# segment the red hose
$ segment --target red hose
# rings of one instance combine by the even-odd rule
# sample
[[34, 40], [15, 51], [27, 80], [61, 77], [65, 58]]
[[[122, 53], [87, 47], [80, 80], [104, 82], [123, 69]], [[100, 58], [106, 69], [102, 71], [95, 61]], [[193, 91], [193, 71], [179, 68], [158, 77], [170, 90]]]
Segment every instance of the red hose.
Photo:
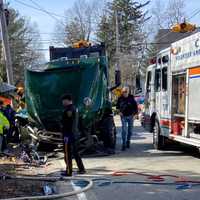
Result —
[[160, 182], [165, 181], [165, 178], [163, 177], [168, 177], [175, 178], [175, 183], [200, 183], [200, 181], [199, 180], [195, 181], [189, 180], [184, 177], [173, 175], [167, 174], [155, 175], [143, 173], [131, 171], [116, 171], [111, 174], [113, 176], [126, 176], [132, 174], [134, 174], [144, 176], [148, 178], [150, 180], [152, 180], [156, 182]]

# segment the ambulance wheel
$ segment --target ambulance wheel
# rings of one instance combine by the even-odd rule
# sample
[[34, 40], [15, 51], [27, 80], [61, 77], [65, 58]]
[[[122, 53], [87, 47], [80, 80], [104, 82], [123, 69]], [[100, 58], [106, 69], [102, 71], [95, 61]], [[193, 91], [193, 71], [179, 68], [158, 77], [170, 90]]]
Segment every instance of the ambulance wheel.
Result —
[[158, 150], [162, 150], [164, 148], [165, 144], [165, 140], [164, 136], [161, 135], [161, 131], [159, 123], [157, 119], [156, 118], [155, 123], [153, 129], [153, 142], [154, 148]]

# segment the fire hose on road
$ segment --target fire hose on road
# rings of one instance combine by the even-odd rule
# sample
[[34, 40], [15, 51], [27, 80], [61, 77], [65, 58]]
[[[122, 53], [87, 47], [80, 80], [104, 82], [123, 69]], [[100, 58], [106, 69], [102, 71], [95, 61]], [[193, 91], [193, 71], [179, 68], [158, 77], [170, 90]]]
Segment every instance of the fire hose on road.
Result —
[[[187, 180], [186, 178], [174, 175], [167, 174], [157, 175], [153, 175], [144, 173], [140, 173], [131, 171], [117, 171], [109, 175], [114, 176], [124, 176], [134, 174], [142, 176], [147, 177], [148, 181], [137, 181], [115, 180], [112, 178], [93, 178], [93, 179], [78, 177], [56, 177], [58, 176], [52, 177], [42, 177], [20, 176], [10, 176], [6, 175], [1, 178], [5, 180], [8, 179], [28, 180], [43, 181], [51, 181], [55, 182], [60, 181], [76, 181], [75, 185], [80, 186], [81, 189], [78, 189], [78, 190], [65, 193], [49, 195], [39, 196], [20, 197], [3, 199], [6, 200], [33, 200], [58, 199], [75, 195], [85, 192], [92, 188], [93, 184], [94, 184], [99, 187], [112, 186], [110, 185], [117, 184], [127, 184], [146, 185], [175, 186], [177, 190], [181, 190], [190, 189], [195, 186], [200, 186], [200, 181], [196, 180]], [[166, 181], [164, 177], [167, 177], [175, 179], [171, 181]]]
[[65, 193], [49, 195], [39, 196], [38, 196], [20, 197], [4, 199], [5, 200], [37, 200], [54, 199], [58, 199], [75, 195], [82, 193], [90, 189], [93, 185], [93, 184], [92, 180], [87, 178], [69, 177], [37, 177], [19, 176], [3, 176], [3, 179], [16, 179], [25, 180], [50, 181], [64, 181], [81, 180], [88, 184], [87, 185], [78, 190]]
[[[93, 182], [98, 186], [102, 187], [107, 186], [109, 186], [113, 184], [130, 184], [149, 185], [161, 185], [176, 186], [177, 191], [178, 190], [183, 189], [189, 189], [193, 187], [194, 186], [200, 186], [200, 181], [198, 180], [190, 180], [183, 177], [178, 176], [169, 174], [154, 175], [150, 174], [137, 172], [131, 171], [116, 171], [112, 173], [111, 176], [117, 177], [121, 176], [125, 176], [133, 174], [141, 176], [147, 177], [147, 181], [127, 181], [115, 180], [108, 178], [101, 178], [93, 179]], [[172, 178], [175, 180], [171, 181], [170, 182], [165, 180], [165, 177]]]

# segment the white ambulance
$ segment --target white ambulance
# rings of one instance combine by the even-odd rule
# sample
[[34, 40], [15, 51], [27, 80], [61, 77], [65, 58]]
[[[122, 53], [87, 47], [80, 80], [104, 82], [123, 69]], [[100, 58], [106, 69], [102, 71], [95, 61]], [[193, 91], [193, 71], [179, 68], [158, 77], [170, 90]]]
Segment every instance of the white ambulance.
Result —
[[161, 149], [165, 146], [167, 138], [176, 141], [194, 146], [200, 148], [200, 33], [198, 32], [188, 37], [171, 44], [171, 46], [157, 54], [156, 63], [149, 66], [147, 70], [145, 92], [145, 110], [142, 124], [150, 130], [153, 134], [153, 142], [156, 149]]

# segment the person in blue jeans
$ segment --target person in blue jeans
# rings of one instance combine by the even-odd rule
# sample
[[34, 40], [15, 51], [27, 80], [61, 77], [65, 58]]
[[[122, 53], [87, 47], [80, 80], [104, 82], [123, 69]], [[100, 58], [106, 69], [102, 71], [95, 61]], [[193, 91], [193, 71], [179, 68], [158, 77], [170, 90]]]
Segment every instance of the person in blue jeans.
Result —
[[118, 99], [116, 107], [119, 111], [120, 117], [121, 117], [122, 127], [122, 151], [124, 151], [127, 149], [125, 148], [130, 148], [130, 142], [133, 130], [133, 126], [134, 116], [135, 115], [138, 113], [138, 107], [133, 95], [132, 96], [129, 92], [129, 88], [127, 87], [123, 87], [122, 92], [122, 94]]

